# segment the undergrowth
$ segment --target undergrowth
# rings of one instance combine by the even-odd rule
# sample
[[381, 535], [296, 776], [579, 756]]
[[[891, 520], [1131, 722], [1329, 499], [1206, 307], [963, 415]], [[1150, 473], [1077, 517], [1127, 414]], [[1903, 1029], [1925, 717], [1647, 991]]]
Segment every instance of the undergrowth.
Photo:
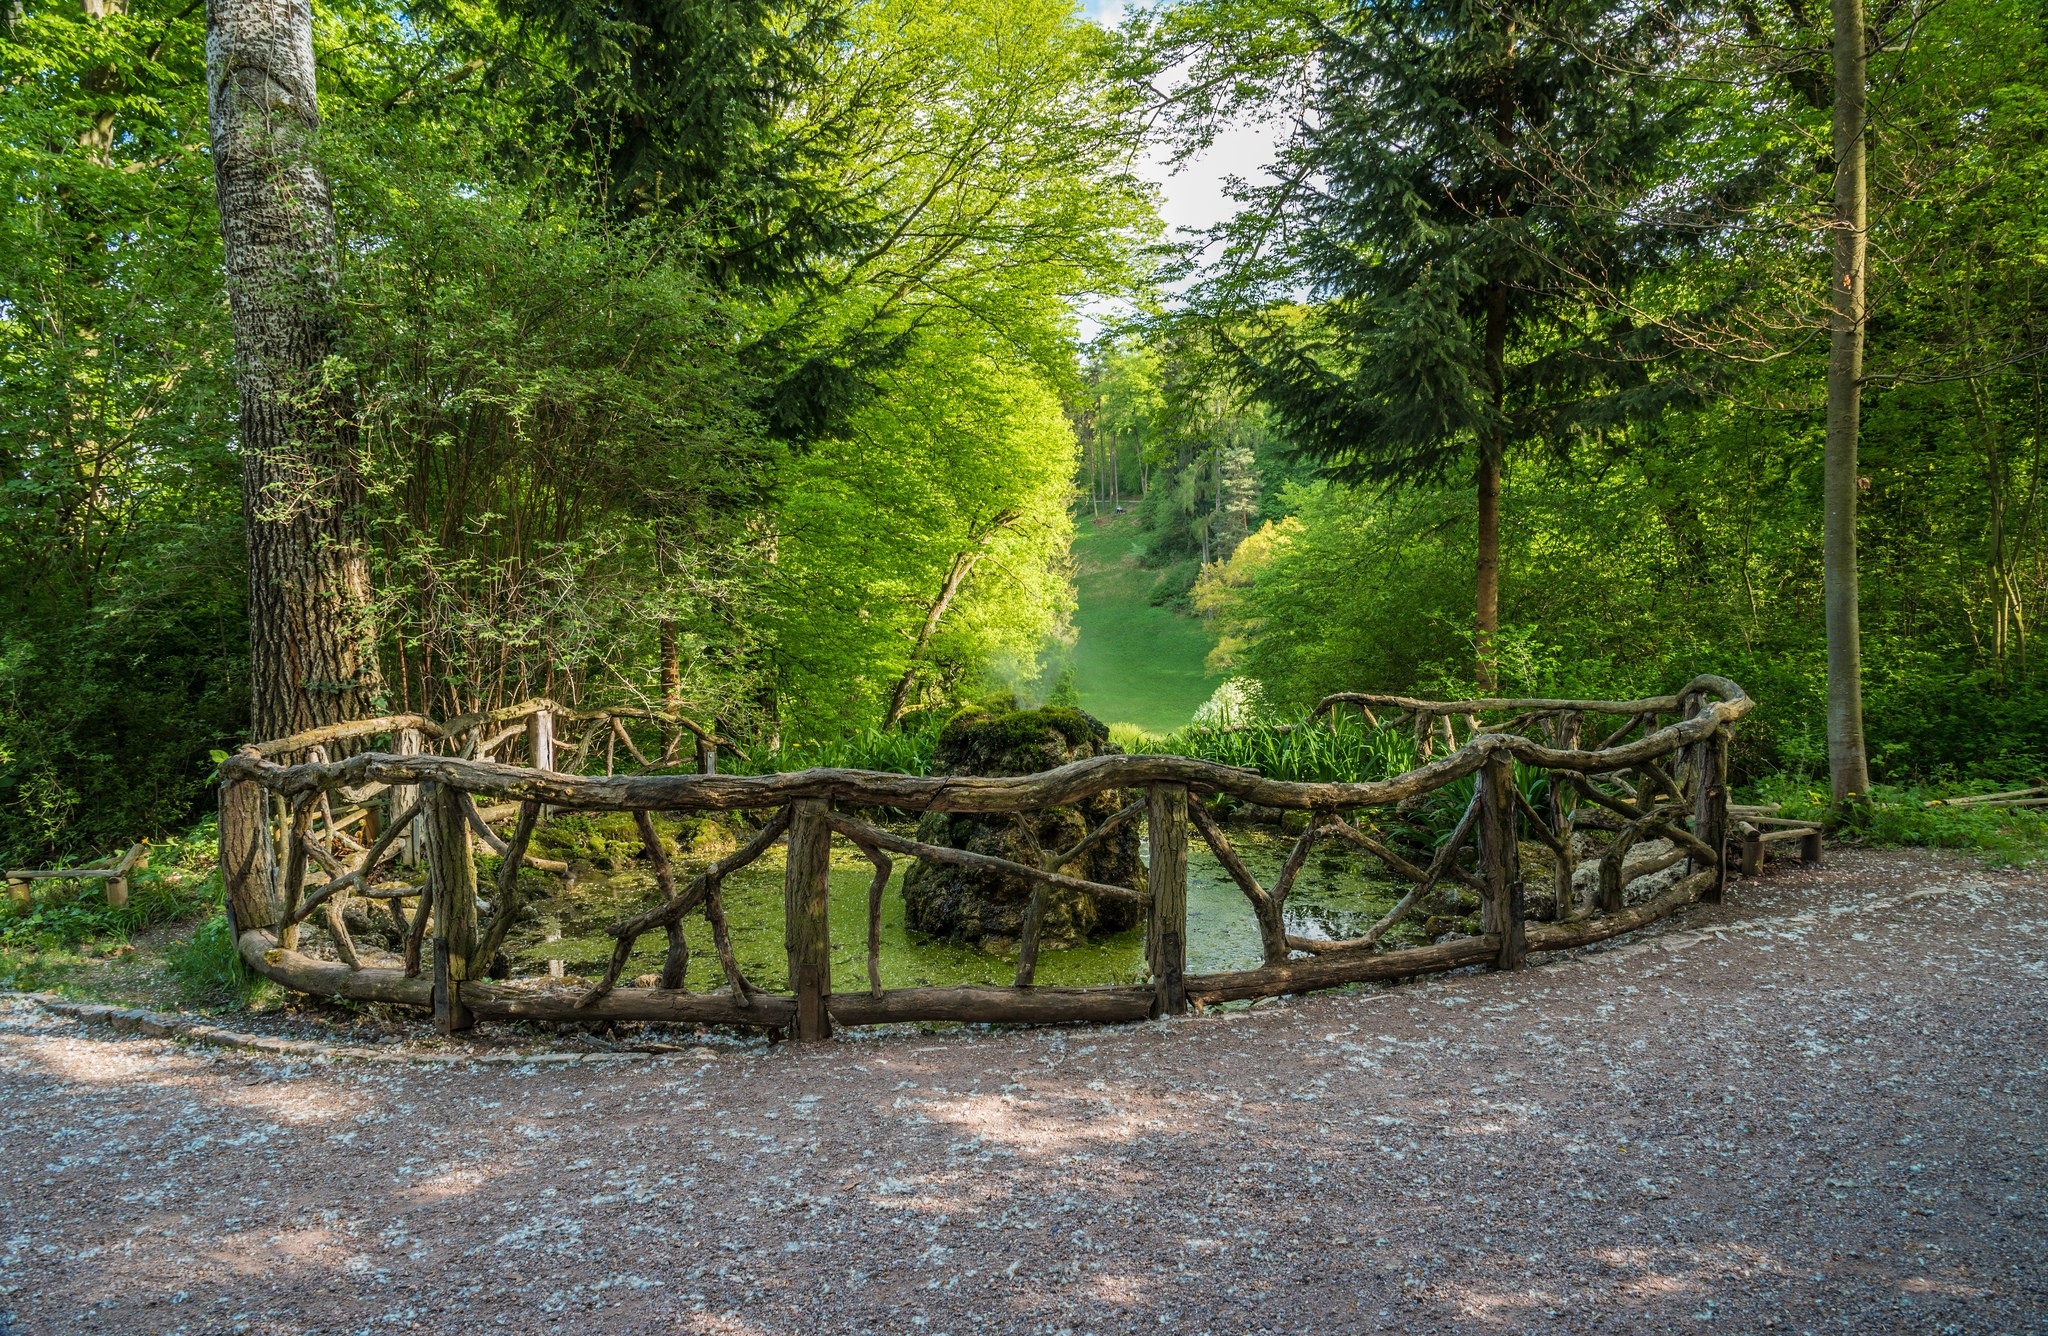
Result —
[[227, 923], [217, 861], [217, 824], [208, 817], [182, 836], [151, 845], [145, 865], [131, 872], [128, 902], [120, 907], [107, 904], [104, 881], [52, 879], [35, 882], [25, 905], [9, 896], [0, 906], [0, 975], [16, 986], [63, 985], [76, 968], [129, 953], [129, 940], [158, 925], [198, 921], [192, 936], [169, 943], [162, 959], [186, 1001], [201, 1004], [246, 1002], [264, 983], [239, 960]]
[[210, 817], [184, 835], [149, 847], [146, 864], [130, 873], [128, 904], [118, 907], [107, 904], [104, 881], [55, 879], [34, 882], [28, 904], [18, 903], [10, 896], [0, 908], [0, 947], [47, 950], [126, 939], [151, 926], [194, 917], [222, 900], [217, 863], [217, 825]]
[[842, 738], [789, 745], [780, 749], [757, 748], [743, 753], [728, 766], [736, 774], [759, 774], [815, 768], [847, 768], [920, 776], [930, 773], [933, 752], [945, 719], [939, 716], [924, 721], [923, 726], [905, 730], [866, 729]]
[[1221, 764], [1256, 769], [1267, 778], [1289, 782], [1372, 782], [1403, 773], [1418, 764], [1412, 736], [1404, 729], [1370, 728], [1356, 715], [1345, 714], [1332, 721], [1290, 724], [1256, 723], [1230, 729], [1190, 727], [1165, 736], [1119, 736], [1115, 739], [1128, 750], [1181, 755]]
[[1875, 846], [1941, 848], [1973, 851], [1994, 865], [2019, 866], [2048, 859], [2048, 809], [1928, 806], [1934, 800], [2012, 790], [2022, 785], [1987, 782], [1921, 787], [1874, 785], [1866, 802], [1835, 807], [1824, 784], [1799, 776], [1779, 775], [1760, 777], [1745, 794], [1744, 801], [1780, 804], [1781, 816], [1829, 822], [1831, 839]]

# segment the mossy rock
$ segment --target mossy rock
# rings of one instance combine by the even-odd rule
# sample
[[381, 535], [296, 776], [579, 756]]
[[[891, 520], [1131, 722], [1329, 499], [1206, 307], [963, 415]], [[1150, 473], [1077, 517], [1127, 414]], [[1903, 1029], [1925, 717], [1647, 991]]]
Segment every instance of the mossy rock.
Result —
[[[1100, 721], [1077, 709], [1058, 707], [1023, 710], [1000, 698], [962, 709], [943, 729], [933, 755], [933, 774], [1000, 777], [1033, 774], [1093, 756], [1121, 753]], [[931, 938], [968, 943], [997, 953], [1011, 948], [1022, 933], [1033, 885], [1028, 879], [919, 860], [902, 880], [908, 927]], [[1074, 945], [1094, 935], [1123, 931], [1142, 920], [1142, 908], [1134, 902], [1056, 887], [1048, 898], [1040, 945], [1048, 950]], [[919, 824], [918, 839], [1020, 862], [1030, 858], [1015, 817], [929, 812]], [[1112, 789], [1075, 804], [1026, 815], [1041, 850], [1051, 852], [1071, 847], [1127, 803], [1128, 795]], [[1134, 821], [1066, 871], [1086, 879], [1141, 890], [1146, 886], [1137, 825]]]

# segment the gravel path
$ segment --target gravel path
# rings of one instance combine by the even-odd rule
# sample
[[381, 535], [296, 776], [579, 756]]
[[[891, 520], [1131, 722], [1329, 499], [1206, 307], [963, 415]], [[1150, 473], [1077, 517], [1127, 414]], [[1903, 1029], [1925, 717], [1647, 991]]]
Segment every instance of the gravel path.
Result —
[[2048, 878], [1924, 854], [1847, 852], [1740, 887], [1741, 905], [1693, 912], [1662, 932], [1509, 976], [1480, 974], [1128, 1029], [856, 1038], [823, 1049], [559, 1069], [296, 1063], [121, 1037], [18, 1003], [0, 1024], [0, 1333], [102, 1332], [938, 1333], [1755, 1331], [2023, 1333], [2047, 1330], [2044, 1062], [2048, 1036]]

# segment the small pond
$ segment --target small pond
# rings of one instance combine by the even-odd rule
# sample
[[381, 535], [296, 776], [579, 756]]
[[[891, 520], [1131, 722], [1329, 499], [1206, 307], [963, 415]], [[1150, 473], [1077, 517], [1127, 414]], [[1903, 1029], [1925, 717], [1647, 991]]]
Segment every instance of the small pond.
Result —
[[[538, 922], [519, 926], [512, 943], [520, 975], [542, 972], [547, 960], [561, 960], [568, 974], [601, 975], [614, 945], [603, 926], [652, 903], [656, 892], [650, 871], [632, 868], [608, 875], [585, 873], [572, 895], [557, 895], [540, 904]], [[1340, 938], [1357, 935], [1388, 910], [1405, 889], [1361, 866], [1361, 856], [1340, 846], [1322, 845], [1310, 854], [1288, 903], [1288, 931], [1304, 938]], [[1252, 968], [1260, 964], [1258, 930], [1246, 898], [1197, 836], [1190, 844], [1188, 966], [1195, 973]], [[907, 929], [899, 881], [910, 860], [900, 858], [883, 904], [880, 966], [884, 987], [1012, 983], [1015, 959], [986, 954], [971, 947], [914, 939]], [[769, 990], [787, 987], [783, 937], [783, 853], [779, 847], [725, 881], [724, 900], [739, 964], [750, 980]], [[873, 867], [856, 850], [835, 841], [832, 858], [830, 912], [835, 992], [866, 990], [866, 912]], [[1042, 952], [1036, 978], [1042, 984], [1074, 986], [1134, 982], [1143, 976], [1143, 927], [1067, 949]], [[1232, 826], [1231, 842], [1261, 884], [1271, 885], [1295, 839], [1266, 827]], [[691, 953], [687, 986], [703, 992], [724, 983], [705, 920], [698, 913], [685, 926]], [[659, 971], [666, 946], [659, 929], [644, 936], [623, 978]], [[678, 885], [702, 861], [677, 866]]]

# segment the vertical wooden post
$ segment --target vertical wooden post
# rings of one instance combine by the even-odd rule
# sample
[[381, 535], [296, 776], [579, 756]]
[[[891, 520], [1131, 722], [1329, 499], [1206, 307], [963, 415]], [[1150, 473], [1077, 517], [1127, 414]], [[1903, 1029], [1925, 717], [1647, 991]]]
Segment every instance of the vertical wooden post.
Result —
[[1808, 866], [1818, 866], [1822, 860], [1822, 834], [1817, 828], [1801, 837], [1801, 863]]
[[9, 879], [8, 884], [9, 891], [16, 908], [25, 911], [31, 907], [33, 900], [32, 883], [26, 879]]
[[105, 891], [106, 902], [110, 908], [121, 908], [127, 905], [129, 898], [129, 880], [126, 874], [107, 879]]
[[[423, 821], [417, 818], [396, 842], [399, 861], [404, 865], [416, 867], [421, 863], [424, 850]], [[419, 799], [419, 788], [412, 785], [393, 785], [389, 790], [388, 798], [390, 814], [395, 819]], [[401, 756], [418, 755], [422, 750], [422, 735], [418, 729], [398, 729], [394, 734], [394, 752]]]
[[1155, 986], [1154, 1016], [1181, 1015], [1188, 1011], [1185, 983], [1186, 963], [1189, 794], [1185, 785], [1155, 784], [1148, 788], [1149, 889], [1151, 904], [1148, 932], [1148, 958]]
[[792, 816], [788, 833], [785, 891], [786, 941], [790, 986], [796, 997], [795, 1040], [812, 1041], [828, 1039], [832, 1032], [827, 1004], [830, 993], [829, 882], [830, 828], [828, 824], [830, 802], [819, 799], [799, 799], [791, 804]]
[[1706, 903], [1725, 902], [1728, 829], [1727, 772], [1727, 734], [1719, 729], [1699, 744], [1694, 820], [1694, 834], [1713, 851], [1710, 861], [1715, 878], [1700, 898]]
[[[1554, 884], [1553, 921], [1564, 922], [1578, 910], [1575, 884], [1576, 858], [1571, 854], [1575, 806], [1566, 802], [1567, 779], [1564, 771], [1554, 771], [1550, 773], [1548, 805], [1551, 829], [1563, 845], [1565, 853], [1554, 856]], [[1553, 745], [1560, 750], [1578, 750], [1584, 721], [1582, 712], [1572, 711], [1556, 718], [1553, 727]]]
[[1518, 812], [1514, 799], [1513, 757], [1503, 750], [1493, 750], [1476, 777], [1479, 787], [1481, 809], [1478, 823], [1482, 879], [1486, 891], [1482, 904], [1482, 932], [1499, 935], [1501, 946], [1494, 968], [1521, 969], [1526, 957], [1526, 932], [1523, 920], [1523, 886], [1520, 875], [1518, 840]]
[[1742, 833], [1741, 858], [1741, 874], [1745, 877], [1757, 877], [1762, 871], [1765, 854], [1764, 844], [1759, 830], [1745, 823]]
[[475, 1023], [460, 994], [467, 972], [467, 963], [477, 944], [476, 872], [461, 792], [440, 783], [424, 785], [422, 824], [426, 829], [428, 884], [434, 922], [434, 1011], [437, 1027], [445, 1035], [469, 1029]]
[[307, 848], [310, 837], [310, 822], [317, 801], [311, 794], [299, 799], [287, 828], [284, 869], [280, 887], [283, 925], [278, 931], [278, 945], [285, 950], [294, 950], [298, 942], [299, 926], [295, 919], [298, 907], [302, 902], [309, 858]]
[[554, 771], [554, 745], [553, 716], [551, 708], [544, 708], [535, 712], [527, 718], [526, 735], [530, 767], [537, 770]]
[[238, 941], [242, 932], [275, 925], [279, 919], [268, 817], [268, 792], [249, 780], [224, 782], [219, 789], [219, 858], [231, 931]]

